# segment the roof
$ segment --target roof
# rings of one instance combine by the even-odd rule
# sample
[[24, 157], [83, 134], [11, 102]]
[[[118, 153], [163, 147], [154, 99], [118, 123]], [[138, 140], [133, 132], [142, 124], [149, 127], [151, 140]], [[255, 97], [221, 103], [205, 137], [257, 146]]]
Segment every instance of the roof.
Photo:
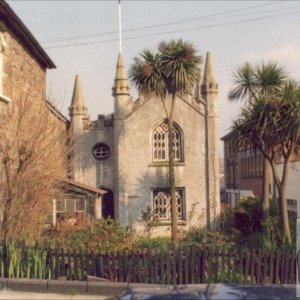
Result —
[[220, 140], [224, 141], [229, 139], [233, 134], [233, 131], [232, 131], [228, 133], [227, 134], [220, 138]]
[[49, 69], [56, 68], [54, 63], [43, 49], [42, 47], [30, 31], [16, 14], [12, 9], [4, 0], [0, 0], [0, 20], [2, 20], [15, 34], [22, 42], [29, 52], [33, 54], [40, 63], [44, 67]]
[[103, 195], [104, 194], [108, 192], [105, 190], [93, 187], [90, 186], [76, 181], [72, 179], [66, 178], [60, 178], [59, 180], [63, 182], [77, 187], [94, 193]]
[[70, 122], [54, 105], [48, 100], [46, 100], [46, 105], [50, 112], [56, 116], [57, 118], [66, 124], [69, 124]]

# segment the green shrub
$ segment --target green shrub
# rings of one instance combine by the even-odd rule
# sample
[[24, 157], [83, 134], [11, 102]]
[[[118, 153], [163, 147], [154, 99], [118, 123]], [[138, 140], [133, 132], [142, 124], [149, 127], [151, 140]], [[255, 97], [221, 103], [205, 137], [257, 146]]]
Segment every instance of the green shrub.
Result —
[[186, 232], [185, 232], [180, 242], [181, 247], [188, 247], [193, 245], [202, 248], [225, 249], [229, 250], [234, 248], [238, 233], [233, 230], [221, 231], [223, 230], [216, 230], [206, 231], [199, 229], [192, 229]]
[[107, 252], [120, 251], [132, 248], [133, 239], [133, 235], [129, 229], [122, 227], [119, 223], [114, 221], [111, 219], [102, 219], [91, 222], [91, 225], [81, 228], [68, 227], [52, 230], [46, 239], [53, 247], [57, 246], [67, 248], [81, 249], [85, 251], [102, 252]]
[[137, 239], [133, 247], [135, 250], [150, 249], [158, 249], [167, 250], [171, 248], [172, 246], [172, 242], [170, 238], [168, 237], [160, 237], [152, 238], [142, 237], [138, 239]]
[[262, 231], [262, 222], [261, 224], [262, 217], [262, 213], [261, 202], [258, 198], [252, 197], [248, 197], [243, 199], [239, 199], [237, 204], [234, 210], [234, 227], [242, 233], [247, 235]]

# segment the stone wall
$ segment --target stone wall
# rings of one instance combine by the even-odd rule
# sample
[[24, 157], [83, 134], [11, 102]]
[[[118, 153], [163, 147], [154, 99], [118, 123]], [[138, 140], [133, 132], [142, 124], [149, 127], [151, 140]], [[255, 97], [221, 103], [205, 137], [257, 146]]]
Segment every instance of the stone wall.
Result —
[[[154, 188], [169, 188], [168, 175], [168, 162], [164, 162], [160, 164], [153, 163], [152, 156], [152, 147], [151, 138], [154, 128], [166, 118], [160, 99], [153, 98], [148, 101], [144, 101], [140, 104], [135, 102], [133, 112], [121, 124], [115, 134], [118, 134], [119, 145], [118, 162], [118, 168], [119, 178], [118, 183], [119, 219], [122, 225], [133, 225], [138, 229], [142, 223], [138, 222], [141, 218], [142, 212], [146, 210], [147, 206], [153, 207], [153, 201], [152, 194]], [[197, 103], [177, 98], [176, 101], [176, 107], [174, 113], [174, 120], [181, 129], [183, 133], [184, 153], [184, 160], [175, 166], [175, 173], [176, 187], [184, 188], [185, 198], [185, 214], [186, 220], [180, 222], [179, 229], [188, 228], [192, 226], [206, 226], [206, 191], [205, 158], [205, 119], [203, 114], [197, 108]], [[170, 221], [164, 221], [154, 229], [153, 234], [170, 234]], [[115, 131], [117, 126], [115, 123]]]
[[[38, 205], [33, 205], [29, 212], [26, 206], [22, 206], [22, 216], [18, 219], [28, 218], [28, 224], [33, 221], [40, 220], [47, 208], [45, 198], [51, 197], [54, 185], [53, 181], [57, 177], [66, 175], [65, 160], [62, 154], [67, 154], [65, 148], [67, 134], [66, 132], [68, 121], [57, 111], [46, 102], [46, 70], [35, 57], [24, 45], [21, 37], [15, 35], [13, 31], [0, 20], [0, 30], [5, 41], [6, 46], [3, 53], [3, 71], [4, 75], [2, 79], [3, 87], [3, 95], [11, 101], [0, 101], [0, 119], [4, 120], [3, 115], [6, 109], [8, 112], [4, 127], [5, 133], [0, 138], [0, 147], [6, 144], [10, 144], [10, 152], [6, 151], [6, 155], [11, 159], [11, 167], [10, 174], [21, 168], [17, 167], [22, 164], [21, 154], [28, 158], [30, 166], [26, 169], [31, 170], [30, 175], [23, 175], [20, 182], [29, 187], [37, 187], [32, 193], [31, 199], [38, 198]], [[18, 194], [18, 199], [14, 198], [13, 210], [21, 208], [17, 203], [22, 195], [27, 193], [22, 190], [22, 193]], [[1, 196], [2, 206], [6, 204], [6, 198]], [[21, 221], [16, 225], [21, 226], [24, 221]], [[3, 190], [7, 187], [4, 181]], [[13, 139], [17, 140], [17, 143], [13, 143]], [[38, 227], [32, 224], [32, 228]], [[0, 178], [3, 178], [3, 171]], [[17, 124], [21, 124], [19, 129]], [[15, 185], [17, 190], [19, 185]]]
[[[88, 185], [96, 187], [107, 188], [113, 190], [114, 188], [114, 148], [113, 132], [114, 128], [111, 126], [106, 127], [102, 125], [88, 129], [83, 129], [75, 133], [74, 142], [74, 179], [77, 181], [82, 182]], [[108, 158], [103, 160], [97, 160], [93, 155], [93, 147], [98, 143], [104, 143], [110, 148], [110, 154]]]
[[4, 56], [3, 67], [4, 71], [3, 86], [3, 94], [12, 100], [16, 100], [22, 97], [29, 97], [33, 99], [38, 99], [40, 100], [45, 99], [46, 83], [46, 71], [22, 44], [22, 41], [17, 37], [14, 34], [3, 22], [0, 22], [0, 30], [3, 34], [7, 47], [4, 51]]

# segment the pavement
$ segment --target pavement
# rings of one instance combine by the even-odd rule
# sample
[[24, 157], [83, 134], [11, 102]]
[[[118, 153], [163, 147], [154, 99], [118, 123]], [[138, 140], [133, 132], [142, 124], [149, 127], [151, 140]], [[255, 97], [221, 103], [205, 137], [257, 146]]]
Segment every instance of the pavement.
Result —
[[58, 300], [62, 299], [63, 300], [67, 299], [70, 300], [92, 300], [96, 299], [100, 300], [105, 299], [112, 299], [111, 297], [98, 295], [77, 295], [65, 294], [45, 293], [41, 293], [23, 292], [15, 291], [1, 290], [0, 293], [0, 299], [10, 300], [33, 300], [37, 299], [44, 300], [49, 300], [53, 299]]

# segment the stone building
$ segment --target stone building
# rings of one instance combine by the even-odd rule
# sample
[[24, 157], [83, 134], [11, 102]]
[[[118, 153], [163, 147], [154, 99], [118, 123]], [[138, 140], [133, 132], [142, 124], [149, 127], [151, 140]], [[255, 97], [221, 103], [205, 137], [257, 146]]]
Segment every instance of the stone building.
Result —
[[[46, 69], [56, 68], [54, 63], [42, 49], [36, 40], [18, 17], [12, 10], [6, 2], [0, 0], [0, 110], [1, 116], [0, 120], [1, 130], [3, 130], [3, 114], [7, 113], [14, 99], [19, 99], [25, 96], [30, 100], [41, 99], [45, 100], [46, 82]], [[0, 181], [4, 181], [1, 160], [0, 161]]]
[[[4, 148], [8, 144], [6, 138], [10, 136], [10, 131], [15, 134], [14, 119], [17, 112], [16, 103], [27, 104], [23, 111], [28, 119], [28, 129], [20, 128], [20, 135], [25, 136], [26, 132], [30, 132], [30, 122], [35, 119], [37, 113], [43, 111], [49, 120], [53, 129], [58, 131], [62, 147], [66, 142], [67, 134], [70, 122], [46, 99], [46, 71], [55, 67], [54, 63], [42, 48], [38, 42], [25, 25], [5, 1], [0, 0], [0, 5], [0, 222], [2, 218], [3, 208], [5, 204], [5, 191], [7, 187], [7, 179], [4, 172], [2, 160]], [[73, 195], [73, 199], [68, 200], [75, 205], [67, 205], [68, 211], [68, 215], [72, 218], [72, 213], [82, 215], [82, 208], [86, 209], [90, 208], [93, 204], [98, 203], [104, 191], [75, 182], [65, 178], [61, 180], [66, 189]], [[54, 224], [58, 216], [62, 216], [65, 212], [60, 205], [60, 212], [56, 211], [56, 206], [53, 205], [54, 211], [49, 212]], [[69, 170], [63, 163], [63, 158], [61, 157], [63, 171], [61, 175], [66, 178], [69, 174]], [[99, 218], [100, 216], [96, 209], [89, 210], [88, 214]], [[14, 156], [20, 149], [14, 149]], [[38, 129], [32, 127], [32, 131], [37, 131]], [[57, 153], [61, 150], [57, 148]], [[5, 120], [9, 120], [9, 124]]]
[[[138, 99], [134, 101], [130, 94], [130, 90], [127, 79], [123, 55], [119, 54], [116, 67], [116, 74], [112, 94], [114, 98], [114, 113], [109, 115], [99, 115], [97, 120], [91, 121], [88, 114], [79, 77], [76, 76], [72, 101], [69, 109], [71, 126], [74, 133], [74, 180], [103, 189], [107, 191], [102, 200], [102, 217], [110, 216], [120, 221], [121, 225], [129, 225], [138, 228], [142, 225], [141, 221], [142, 212], [150, 208], [156, 218], [158, 226], [153, 228], [153, 234], [167, 233], [170, 228], [170, 198], [168, 190], [168, 148], [167, 126], [161, 100], [155, 97], [146, 97], [140, 94]], [[218, 87], [213, 69], [211, 54], [207, 53], [203, 80], [195, 88], [195, 95], [186, 95], [176, 100], [176, 107], [174, 112], [175, 130], [175, 170], [178, 219], [180, 229], [195, 227], [200, 227], [204, 228], [216, 225], [219, 212], [219, 171], [216, 142], [217, 102]]]
[[55, 65], [23, 23], [5, 1], [0, 1], [0, 86], [0, 105], [3, 110], [12, 99], [19, 99], [23, 94], [28, 93], [31, 98], [45, 99], [46, 83], [46, 69], [50, 69], [55, 68]]

